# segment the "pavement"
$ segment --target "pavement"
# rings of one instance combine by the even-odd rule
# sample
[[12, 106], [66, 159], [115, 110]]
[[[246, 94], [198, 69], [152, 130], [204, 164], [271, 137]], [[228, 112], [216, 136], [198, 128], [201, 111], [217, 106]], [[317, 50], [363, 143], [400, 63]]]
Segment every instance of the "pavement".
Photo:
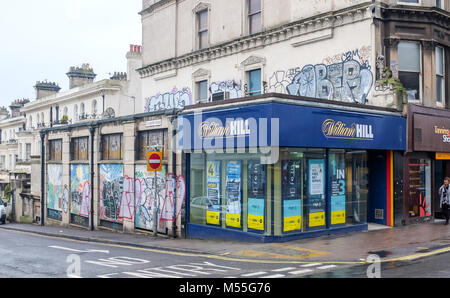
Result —
[[5, 229], [25, 233], [42, 235], [48, 237], [59, 237], [71, 240], [101, 243], [108, 245], [140, 247], [157, 251], [170, 251], [198, 255], [214, 255], [232, 261], [233, 259], [246, 260], [251, 262], [310, 263], [317, 262], [326, 263], [361, 264], [365, 263], [369, 255], [375, 254], [379, 256], [383, 262], [410, 260], [442, 253], [450, 252], [450, 226], [445, 226], [441, 221], [437, 222], [391, 228], [369, 224], [369, 231], [358, 232], [336, 235], [330, 235], [314, 238], [297, 240], [285, 243], [253, 243], [192, 239], [175, 239], [160, 235], [156, 236], [146, 233], [128, 234], [103, 230], [90, 231], [81, 229], [55, 226], [43, 226], [32, 224], [10, 223], [0, 225], [0, 229]]

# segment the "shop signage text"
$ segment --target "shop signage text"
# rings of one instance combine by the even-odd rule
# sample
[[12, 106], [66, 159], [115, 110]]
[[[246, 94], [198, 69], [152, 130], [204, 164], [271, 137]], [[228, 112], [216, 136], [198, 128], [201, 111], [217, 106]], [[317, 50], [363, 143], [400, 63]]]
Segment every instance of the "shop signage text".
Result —
[[450, 143], [450, 129], [439, 128], [438, 126], [434, 126], [434, 128], [435, 134], [442, 135], [444, 144], [445, 143]]
[[201, 123], [199, 127], [199, 136], [204, 138], [219, 137], [224, 137], [247, 136], [251, 134], [250, 126], [249, 124], [249, 120], [236, 120], [228, 122], [225, 126], [217, 122], [211, 121], [212, 122], [206, 121]]
[[374, 138], [373, 129], [372, 125], [368, 125], [352, 123], [350, 127], [342, 121], [336, 121], [332, 119], [328, 119], [323, 122], [322, 127], [322, 131], [325, 137], [328, 138], [357, 139], [355, 140], [373, 140]]

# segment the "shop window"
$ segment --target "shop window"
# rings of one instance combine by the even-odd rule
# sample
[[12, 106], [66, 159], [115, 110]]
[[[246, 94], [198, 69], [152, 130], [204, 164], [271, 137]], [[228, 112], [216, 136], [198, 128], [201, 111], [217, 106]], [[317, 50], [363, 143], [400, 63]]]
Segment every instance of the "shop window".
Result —
[[82, 137], [78, 138], [73, 138], [71, 141], [71, 159], [74, 160], [88, 160], [89, 156], [88, 149], [88, 145], [89, 137]]
[[436, 101], [442, 103], [444, 99], [445, 81], [445, 66], [444, 53], [444, 49], [441, 47], [436, 47], [435, 53], [436, 57]]
[[421, 65], [421, 51], [420, 44], [416, 42], [400, 42], [398, 46], [399, 68], [399, 78], [406, 90], [408, 100], [420, 100], [420, 95]]
[[420, 217], [431, 216], [431, 160], [427, 159], [409, 159], [409, 165], [408, 163], [409, 173], [409, 215], [411, 218]]
[[54, 161], [61, 161], [62, 159], [62, 140], [60, 139], [56, 140], [50, 140], [49, 143], [49, 160]]
[[123, 153], [122, 134], [112, 134], [108, 135], [102, 135], [102, 140], [101, 144], [102, 150], [102, 160], [119, 160], [123, 159]]
[[191, 161], [191, 178], [190, 222], [215, 227], [234, 230], [240, 230], [246, 232], [263, 234], [268, 232], [267, 210], [268, 202], [267, 192], [270, 187], [267, 183], [267, 166], [261, 164], [259, 155], [244, 154], [237, 159], [235, 154], [208, 154], [208, 158], [205, 154], [193, 154]]
[[153, 150], [157, 151], [159, 150], [163, 150], [163, 152], [167, 152], [167, 130], [153, 130], [151, 131], [139, 131], [137, 141], [137, 149], [136, 151], [138, 156], [137, 157], [138, 160], [146, 160], [148, 151]]

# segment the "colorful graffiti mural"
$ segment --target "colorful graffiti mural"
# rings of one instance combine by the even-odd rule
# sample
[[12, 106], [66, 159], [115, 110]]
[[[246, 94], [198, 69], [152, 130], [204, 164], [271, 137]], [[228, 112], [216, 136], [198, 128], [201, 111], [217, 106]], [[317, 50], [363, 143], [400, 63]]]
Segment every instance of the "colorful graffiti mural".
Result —
[[100, 219], [108, 221], [117, 222], [121, 222], [120, 215], [119, 217], [120, 210], [123, 186], [123, 164], [101, 164], [100, 167]]
[[358, 50], [350, 51], [331, 57], [324, 59], [324, 62], [334, 62], [331, 64], [325, 64], [307, 65], [302, 68], [293, 68], [286, 71], [283, 70], [277, 71], [270, 77], [269, 84], [269, 89], [275, 92], [287, 93], [292, 95], [356, 103], [365, 104], [368, 96], [373, 86], [373, 76], [369, 62], [367, 59], [370, 53], [370, 47], [364, 47], [363, 50]]
[[62, 170], [63, 168], [62, 164], [48, 164], [47, 171], [48, 172], [47, 177], [47, 208], [53, 210], [62, 211], [62, 207], [63, 205], [62, 201], [63, 195]]
[[71, 188], [70, 186], [71, 199], [70, 210], [71, 214], [80, 215], [78, 216], [88, 217], [90, 211], [91, 189], [89, 181], [89, 165], [83, 164], [72, 164], [70, 169], [71, 175]]
[[163, 94], [159, 93], [154, 96], [150, 97], [145, 100], [146, 101], [144, 109], [145, 112], [150, 112], [167, 110], [174, 109], [181, 109], [187, 106], [192, 104], [192, 91], [188, 88], [184, 88], [180, 90], [175, 87], [172, 91]]

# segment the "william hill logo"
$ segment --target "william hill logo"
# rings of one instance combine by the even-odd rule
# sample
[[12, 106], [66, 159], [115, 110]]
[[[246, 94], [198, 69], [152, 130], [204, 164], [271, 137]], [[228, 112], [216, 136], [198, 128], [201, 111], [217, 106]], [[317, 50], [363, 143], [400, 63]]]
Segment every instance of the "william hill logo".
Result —
[[243, 136], [247, 136], [251, 134], [249, 120], [237, 120], [228, 122], [226, 126], [223, 125], [214, 121], [210, 122], [207, 121], [200, 124], [198, 133], [201, 137], [205, 138], [224, 137], [228, 136], [230, 137]]
[[373, 140], [374, 138], [372, 125], [369, 125], [353, 123], [349, 126], [341, 121], [336, 121], [332, 119], [328, 119], [323, 122], [322, 127], [322, 131], [325, 137], [328, 138], [354, 139], [361, 140]]

